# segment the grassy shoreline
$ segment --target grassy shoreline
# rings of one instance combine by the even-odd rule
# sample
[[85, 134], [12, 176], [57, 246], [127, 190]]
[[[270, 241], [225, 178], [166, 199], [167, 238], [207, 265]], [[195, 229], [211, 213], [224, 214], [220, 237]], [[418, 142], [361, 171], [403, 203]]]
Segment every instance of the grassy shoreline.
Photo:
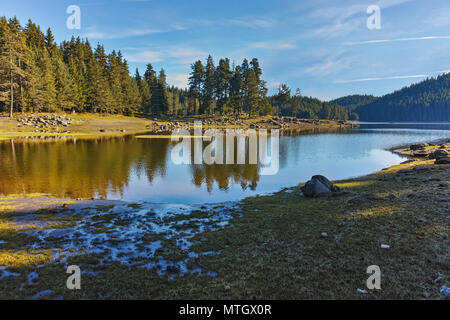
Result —
[[[338, 197], [306, 199], [298, 195], [301, 185], [283, 190], [272, 195], [244, 199], [226, 215], [227, 226], [218, 227], [213, 217], [221, 217], [225, 209], [204, 207], [178, 216], [168, 216], [163, 225], [174, 229], [170, 236], [144, 229], [142, 240], [134, 241], [139, 250], [161, 242], [153, 257], [138, 257], [136, 261], [157, 263], [155, 268], [145, 268], [106, 260], [107, 253], [89, 252], [88, 248], [78, 248], [71, 252], [56, 249], [66, 242], [64, 233], [57, 230], [68, 230], [84, 223], [91, 234], [106, 236], [105, 242], [93, 243], [93, 248], [110, 245], [121, 250], [123, 239], [116, 239], [118, 232], [132, 222], [123, 218], [124, 207], [133, 212], [142, 210], [141, 204], [125, 204], [106, 202], [90, 202], [84, 205], [94, 211], [72, 210], [77, 203], [54, 202], [45, 209], [34, 209], [32, 216], [9, 209], [0, 209], [0, 241], [0, 266], [7, 266], [7, 271], [18, 275], [0, 279], [3, 288], [0, 299], [30, 299], [38, 293], [48, 291], [41, 299], [272, 299], [446, 299], [438, 290], [450, 282], [450, 216], [448, 190], [450, 186], [450, 165], [436, 165], [433, 160], [422, 159], [417, 161], [404, 163], [366, 176], [335, 182], [345, 193]], [[82, 276], [82, 291], [70, 291], [65, 288], [66, 276], [65, 269], [68, 264], [78, 264], [84, 272]], [[366, 268], [371, 265], [379, 265], [382, 273], [381, 290], [371, 291], [364, 287], [367, 279]], [[181, 266], [167, 261], [186, 261], [187, 270], [202, 270], [202, 274], [190, 273], [179, 276]], [[37, 240], [36, 235], [47, 230], [46, 239]], [[187, 240], [192, 244], [184, 249], [178, 242]], [[397, 152], [408, 154], [407, 148], [399, 148]], [[368, 290], [367, 294], [357, 293], [358, 288]], [[382, 249], [381, 244], [388, 244], [391, 249]], [[39, 276], [30, 282], [30, 274]]]
[[[6, 115], [0, 115], [0, 139], [5, 140], [13, 138], [35, 137], [37, 138], [60, 137], [89, 138], [112, 137], [141, 134], [152, 132], [169, 132], [176, 128], [174, 124], [178, 123], [188, 128], [193, 126], [194, 121], [204, 121], [203, 129], [207, 129], [211, 128], [226, 129], [250, 128], [256, 125], [262, 128], [273, 128], [271, 121], [273, 117], [267, 116], [249, 119], [244, 117], [236, 123], [218, 122], [224, 118], [219, 116], [213, 117], [199, 116], [171, 119], [160, 119], [154, 120], [150, 119], [117, 115], [81, 114], [66, 115], [72, 120], [69, 126], [62, 127], [36, 128], [29, 126], [23, 126], [16, 119], [32, 116], [39, 117], [50, 115], [65, 115], [67, 114], [17, 114], [16, 118], [10, 119]], [[350, 123], [345, 123], [329, 120], [316, 120], [300, 119], [299, 123], [285, 128], [299, 131], [314, 130], [329, 130], [352, 127]]]

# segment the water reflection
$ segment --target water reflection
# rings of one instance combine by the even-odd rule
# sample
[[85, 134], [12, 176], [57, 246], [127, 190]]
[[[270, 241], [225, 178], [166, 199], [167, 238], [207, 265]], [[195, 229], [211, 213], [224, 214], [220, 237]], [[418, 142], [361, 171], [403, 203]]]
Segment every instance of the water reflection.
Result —
[[290, 135], [280, 137], [280, 169], [278, 174], [273, 176], [260, 176], [258, 165], [174, 165], [171, 160], [171, 151], [176, 143], [166, 139], [136, 139], [132, 137], [92, 140], [72, 140], [44, 143], [17, 140], [0, 142], [0, 194], [48, 193], [60, 197], [122, 199], [128, 201], [145, 201], [171, 203], [199, 203], [235, 200], [258, 193], [274, 192], [282, 187], [295, 185], [310, 178], [314, 174], [323, 174], [332, 179], [340, 179], [362, 175], [402, 161], [402, 158], [385, 150], [393, 146], [411, 142], [432, 140], [450, 137], [450, 130], [371, 128], [324, 134]]

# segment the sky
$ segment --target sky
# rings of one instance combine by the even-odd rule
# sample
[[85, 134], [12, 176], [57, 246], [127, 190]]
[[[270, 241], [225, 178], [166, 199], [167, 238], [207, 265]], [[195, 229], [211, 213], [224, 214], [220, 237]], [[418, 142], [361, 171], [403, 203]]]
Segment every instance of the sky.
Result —
[[[258, 58], [263, 69], [263, 77], [267, 82], [271, 93], [275, 93], [280, 83], [285, 83], [294, 91], [299, 87], [302, 94], [328, 100], [351, 94], [364, 94], [383, 95], [424, 79], [450, 70], [450, 0], [227, 0], [90, 0], [22, 0], [18, 1], [0, 0], [0, 15], [8, 17], [16, 16], [24, 25], [29, 18], [43, 29], [52, 28], [57, 43], [69, 39], [73, 36], [87, 37], [92, 44], [102, 43], [107, 51], [120, 50], [129, 63], [131, 74], [138, 68], [143, 74], [146, 64], [151, 63], [156, 69], [165, 68], [169, 84], [186, 87], [191, 64], [197, 60], [205, 61], [209, 53], [217, 63], [220, 58], [228, 57], [238, 65], [245, 58]], [[68, 29], [66, 22], [70, 15], [66, 10], [71, 4], [80, 7], [80, 29]], [[369, 9], [376, 5], [380, 10], [380, 19], [374, 20], [375, 11]], [[379, 21], [378, 28], [373, 28], [373, 23]]]

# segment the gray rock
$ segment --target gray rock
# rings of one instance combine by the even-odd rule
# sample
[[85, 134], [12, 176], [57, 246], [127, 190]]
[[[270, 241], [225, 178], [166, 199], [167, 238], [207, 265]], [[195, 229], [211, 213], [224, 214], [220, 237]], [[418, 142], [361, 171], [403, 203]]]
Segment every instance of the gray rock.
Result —
[[450, 157], [446, 157], [448, 158], [441, 158], [436, 160], [435, 163], [436, 164], [450, 164]]
[[420, 150], [415, 152], [414, 152], [413, 156], [418, 157], [425, 157], [429, 156], [429, 152], [428, 152], [425, 150]]
[[428, 156], [430, 160], [431, 159], [436, 159], [445, 158], [449, 156], [450, 155], [448, 151], [444, 150], [440, 149], [442, 150], [438, 150], [432, 153]]
[[410, 146], [410, 149], [413, 150], [420, 150], [425, 148], [430, 145], [426, 144], [428, 143], [416, 143], [418, 144], [414, 144]]
[[305, 197], [312, 197], [329, 196], [335, 193], [340, 192], [340, 189], [332, 184], [326, 177], [318, 175], [311, 177], [311, 180], [306, 183], [304, 187], [300, 188]]

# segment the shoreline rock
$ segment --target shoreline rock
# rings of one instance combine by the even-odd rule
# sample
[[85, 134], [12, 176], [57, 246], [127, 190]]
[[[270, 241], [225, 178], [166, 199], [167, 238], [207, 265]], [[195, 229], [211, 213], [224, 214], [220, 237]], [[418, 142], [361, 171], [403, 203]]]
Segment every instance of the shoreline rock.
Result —
[[320, 175], [316, 175], [311, 178], [311, 180], [306, 183], [301, 189], [301, 190], [305, 197], [317, 197], [330, 196], [334, 194], [340, 193], [341, 191], [339, 187], [335, 186], [325, 177]]

